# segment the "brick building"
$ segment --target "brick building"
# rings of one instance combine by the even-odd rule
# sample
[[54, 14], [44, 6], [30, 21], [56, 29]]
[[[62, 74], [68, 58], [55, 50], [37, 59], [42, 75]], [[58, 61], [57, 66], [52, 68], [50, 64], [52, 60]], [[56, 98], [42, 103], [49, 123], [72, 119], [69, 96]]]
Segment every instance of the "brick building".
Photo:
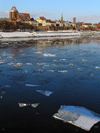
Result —
[[9, 12], [9, 18], [12, 20], [19, 20], [17, 19], [26, 20], [30, 20], [30, 14], [28, 13], [19, 13], [17, 9], [15, 9], [17, 8], [13, 6]]

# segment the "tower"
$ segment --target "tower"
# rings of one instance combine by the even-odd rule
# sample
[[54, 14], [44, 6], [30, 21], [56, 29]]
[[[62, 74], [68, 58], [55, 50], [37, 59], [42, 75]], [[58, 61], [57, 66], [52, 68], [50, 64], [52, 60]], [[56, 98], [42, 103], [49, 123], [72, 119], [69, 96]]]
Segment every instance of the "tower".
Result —
[[13, 6], [10, 11], [9, 14], [10, 19], [12, 20], [16, 20], [18, 17], [18, 12], [16, 8], [16, 7]]
[[73, 18], [73, 22], [75, 25], [76, 21], [76, 17]]
[[63, 23], [63, 12], [61, 16], [61, 20]]

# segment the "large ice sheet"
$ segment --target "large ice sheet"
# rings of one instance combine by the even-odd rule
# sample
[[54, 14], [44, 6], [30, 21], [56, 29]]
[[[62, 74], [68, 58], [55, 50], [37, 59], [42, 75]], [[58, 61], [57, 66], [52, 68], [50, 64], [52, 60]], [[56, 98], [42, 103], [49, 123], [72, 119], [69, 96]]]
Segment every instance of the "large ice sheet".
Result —
[[54, 114], [53, 117], [64, 121], [65, 122], [67, 122], [79, 127], [85, 130], [89, 131], [93, 125], [100, 121], [100, 115], [93, 112], [83, 107], [73, 106], [68, 106], [62, 105], [64, 106], [61, 106], [57, 113]]
[[45, 90], [47, 91], [43, 90], [36, 90], [36, 91], [41, 93], [45, 95], [45, 96], [49, 96], [54, 92], [49, 91]]

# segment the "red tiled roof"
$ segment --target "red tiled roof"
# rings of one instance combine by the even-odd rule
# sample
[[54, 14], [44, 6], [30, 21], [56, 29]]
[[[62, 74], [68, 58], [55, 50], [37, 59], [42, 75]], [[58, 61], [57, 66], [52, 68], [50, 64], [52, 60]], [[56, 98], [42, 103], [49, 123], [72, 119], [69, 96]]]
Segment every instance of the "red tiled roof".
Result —
[[28, 13], [19, 13], [19, 16], [22, 17], [30, 17], [30, 14]]
[[42, 16], [39, 18], [42, 20], [46, 20], [46, 18]]
[[47, 19], [46, 22], [51, 22], [51, 20], [49, 19]]
[[82, 25], [93, 25], [90, 23], [85, 23]]

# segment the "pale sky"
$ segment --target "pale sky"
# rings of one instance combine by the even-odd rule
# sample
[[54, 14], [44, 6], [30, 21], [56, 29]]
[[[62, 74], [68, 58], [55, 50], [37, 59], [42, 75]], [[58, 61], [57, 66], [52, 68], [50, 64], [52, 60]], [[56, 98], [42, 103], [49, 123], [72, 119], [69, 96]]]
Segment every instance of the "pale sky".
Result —
[[48, 19], [55, 20], [55, 19], [57, 20], [61, 19], [61, 14], [63, 14], [63, 19], [66, 21], [72, 21], [73, 17], [76, 17], [76, 21], [79, 22], [87, 22], [96, 23], [100, 22], [100, 0], [83, 0], [85, 1], [79, 0], [0, 0], [0, 18], [3, 17], [9, 17], [9, 11], [13, 5], [14, 6], [15, 6], [19, 12], [26, 12], [30, 13], [31, 18], [37, 19], [39, 16], [43, 16]]

